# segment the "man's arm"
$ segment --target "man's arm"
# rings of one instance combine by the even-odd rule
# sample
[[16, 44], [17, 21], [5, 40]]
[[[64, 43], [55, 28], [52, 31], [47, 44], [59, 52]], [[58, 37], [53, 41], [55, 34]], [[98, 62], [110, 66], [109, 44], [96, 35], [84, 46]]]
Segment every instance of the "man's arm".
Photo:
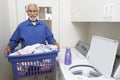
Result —
[[11, 46], [9, 45], [5, 48], [4, 53], [4, 54], [8, 54], [11, 53]]
[[7, 46], [6, 47], [4, 51], [5, 54], [7, 54], [11, 53], [11, 49], [12, 50], [19, 44], [20, 40], [20, 35], [19, 37], [20, 33], [19, 35], [19, 29], [17, 28], [11, 37]]

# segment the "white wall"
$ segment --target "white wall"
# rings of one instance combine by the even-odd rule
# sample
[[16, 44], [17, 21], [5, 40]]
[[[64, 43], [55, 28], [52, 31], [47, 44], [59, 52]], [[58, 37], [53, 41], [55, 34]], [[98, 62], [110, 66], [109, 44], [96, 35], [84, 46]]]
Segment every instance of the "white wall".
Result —
[[12, 77], [11, 72], [12, 74], [10, 65], [7, 60], [4, 56], [4, 52], [3, 54], [6, 45], [7, 45], [9, 37], [11, 36], [9, 36], [10, 32], [9, 22], [9, 18], [8, 14], [9, 16], [8, 11], [8, 2], [7, 1], [9, 0], [2, 0], [4, 1], [0, 1], [0, 11], [1, 9], [0, 14], [0, 80], [13, 80]]
[[72, 23], [71, 20], [71, 0], [60, 0], [60, 43], [61, 47], [66, 47], [68, 45], [72, 47], [74, 47], [77, 41], [81, 39], [82, 40], [86, 40], [87, 36], [86, 38], [87, 34], [87, 25], [89, 24], [83, 23]]
[[88, 40], [90, 41], [92, 35], [98, 35], [109, 38], [116, 40], [118, 40], [119, 42], [118, 50], [118, 54], [120, 55], [120, 23], [118, 22], [114, 23], [116, 22], [95, 22], [93, 23], [89, 23], [89, 28], [90, 26], [89, 32], [89, 36]]

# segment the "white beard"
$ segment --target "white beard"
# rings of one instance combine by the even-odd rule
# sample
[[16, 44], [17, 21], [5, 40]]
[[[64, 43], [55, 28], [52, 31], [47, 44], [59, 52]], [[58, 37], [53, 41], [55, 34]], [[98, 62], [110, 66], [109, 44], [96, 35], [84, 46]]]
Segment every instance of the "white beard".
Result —
[[36, 21], [37, 18], [33, 18], [29, 17], [30, 20], [32, 21]]

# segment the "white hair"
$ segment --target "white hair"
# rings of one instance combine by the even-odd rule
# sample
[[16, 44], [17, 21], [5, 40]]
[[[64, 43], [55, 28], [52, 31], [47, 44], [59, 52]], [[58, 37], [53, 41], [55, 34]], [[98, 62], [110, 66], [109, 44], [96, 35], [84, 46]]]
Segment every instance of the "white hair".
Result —
[[39, 9], [38, 5], [34, 3], [31, 3], [26, 6], [26, 11], [27, 11], [29, 6], [35, 6], [37, 9], [38, 11]]

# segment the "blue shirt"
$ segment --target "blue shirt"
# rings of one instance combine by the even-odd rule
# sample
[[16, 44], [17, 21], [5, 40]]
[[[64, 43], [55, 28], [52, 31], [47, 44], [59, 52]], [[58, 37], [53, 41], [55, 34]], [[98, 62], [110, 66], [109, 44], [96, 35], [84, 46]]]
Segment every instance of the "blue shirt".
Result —
[[37, 43], [46, 44], [46, 40], [49, 44], [51, 44], [55, 42], [55, 38], [54, 40], [53, 35], [52, 33], [48, 27], [45, 23], [39, 20], [36, 21], [36, 25], [33, 25], [29, 19], [23, 22], [19, 25], [18, 26], [17, 28], [10, 39], [8, 46], [9, 44], [12, 48], [13, 49], [20, 43], [21, 43], [21, 47], [23, 48], [28, 45], [31, 45]]

